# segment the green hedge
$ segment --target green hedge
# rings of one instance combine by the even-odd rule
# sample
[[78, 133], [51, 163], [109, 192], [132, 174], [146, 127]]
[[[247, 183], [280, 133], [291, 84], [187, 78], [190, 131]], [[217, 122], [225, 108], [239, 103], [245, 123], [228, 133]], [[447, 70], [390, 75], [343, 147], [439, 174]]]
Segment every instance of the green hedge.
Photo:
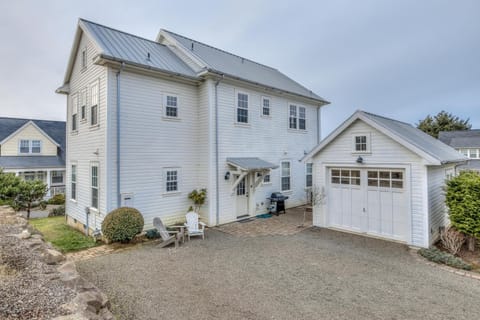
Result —
[[102, 223], [102, 233], [110, 242], [128, 242], [143, 230], [144, 222], [142, 214], [136, 208], [122, 207], [112, 211], [107, 215]]
[[418, 253], [429, 260], [434, 262], [443, 264], [460, 269], [467, 270], [471, 270], [472, 266], [466, 263], [461, 259], [454, 256], [449, 253], [440, 250], [436, 248], [431, 248], [427, 249], [419, 249]]

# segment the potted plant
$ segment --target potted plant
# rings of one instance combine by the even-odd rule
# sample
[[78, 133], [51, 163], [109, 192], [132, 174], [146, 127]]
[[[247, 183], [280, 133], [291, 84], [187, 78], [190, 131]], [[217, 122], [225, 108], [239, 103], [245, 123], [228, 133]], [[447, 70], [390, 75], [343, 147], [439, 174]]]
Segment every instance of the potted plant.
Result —
[[196, 189], [191, 192], [188, 194], [188, 198], [193, 201], [194, 204], [193, 211], [199, 213], [201, 206], [205, 204], [206, 199], [207, 195], [207, 191], [206, 187], [201, 189]]

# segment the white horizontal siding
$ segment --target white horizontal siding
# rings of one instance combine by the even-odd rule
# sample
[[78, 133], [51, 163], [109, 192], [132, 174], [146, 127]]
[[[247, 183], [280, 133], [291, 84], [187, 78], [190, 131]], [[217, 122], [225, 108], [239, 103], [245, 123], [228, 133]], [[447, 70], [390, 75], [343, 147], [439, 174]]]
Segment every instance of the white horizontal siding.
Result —
[[449, 169], [454, 170], [454, 165], [451, 164], [438, 167], [428, 167], [428, 199], [429, 205], [430, 227], [430, 236], [429, 243], [432, 244], [439, 236], [439, 228], [448, 225], [448, 218], [447, 209], [445, 203], [445, 189], [446, 171]]
[[[424, 203], [427, 196], [423, 187], [426, 176], [425, 170], [426, 170], [421, 158], [390, 138], [373, 128], [359, 120], [355, 122], [313, 158], [315, 177], [315, 185], [327, 196], [327, 190], [326, 171], [328, 166], [333, 164], [359, 168], [380, 166], [387, 167], [404, 167], [408, 168], [407, 172], [410, 172], [410, 176], [405, 178], [410, 180], [410, 187], [409, 194], [411, 214], [410, 220], [411, 230], [411, 238], [409, 243], [413, 245], [425, 246], [428, 240], [428, 236], [425, 232], [428, 221], [426, 218], [427, 209]], [[370, 138], [371, 153], [361, 155], [364, 160], [364, 164], [357, 164], [356, 160], [360, 154], [353, 153], [353, 136], [359, 133], [365, 133], [369, 134]], [[317, 206], [314, 210], [314, 215], [313, 219], [314, 225], [321, 226], [326, 226], [328, 202], [328, 197], [326, 197], [321, 205]]]
[[[286, 202], [287, 208], [305, 204], [305, 164], [299, 161], [303, 156], [317, 144], [317, 108], [314, 106], [249, 87], [242, 87], [224, 81], [219, 84], [218, 89], [219, 121], [219, 151], [220, 199], [219, 222], [224, 223], [236, 220], [237, 215], [234, 204], [236, 196], [232, 192], [232, 186], [234, 179], [224, 180], [225, 172], [231, 170], [225, 161], [229, 157], [258, 157], [277, 165], [284, 160], [291, 161], [291, 191], [284, 193], [290, 197]], [[267, 198], [274, 191], [281, 191], [280, 184], [281, 168], [271, 171], [271, 184], [259, 186], [255, 193], [255, 205], [257, 214], [266, 212]], [[289, 102], [306, 107], [307, 119], [307, 131], [288, 130]], [[249, 124], [246, 126], [236, 123], [236, 96], [238, 90], [249, 94]], [[262, 117], [261, 96], [267, 96], [271, 98], [270, 117]], [[214, 154], [212, 154], [211, 163], [215, 161]]]
[[[105, 192], [106, 188], [105, 137], [106, 130], [107, 86], [107, 68], [93, 64], [92, 59], [97, 53], [90, 39], [84, 34], [81, 39], [70, 81], [70, 94], [68, 94], [66, 135], [67, 139], [66, 168], [66, 214], [86, 225], [86, 208], [91, 206], [91, 187], [90, 168], [92, 162], [98, 162], [99, 168], [99, 213], [90, 215], [89, 227], [93, 229], [100, 228], [100, 223], [107, 212]], [[87, 87], [87, 120], [82, 122], [80, 118], [80, 108], [78, 112], [77, 132], [73, 134], [71, 130], [72, 96], [79, 93]], [[90, 86], [93, 81], [98, 81], [99, 87], [98, 126], [90, 127]], [[77, 201], [70, 200], [71, 190], [71, 164], [77, 164]], [[81, 50], [87, 47], [87, 67], [82, 70], [81, 61]]]

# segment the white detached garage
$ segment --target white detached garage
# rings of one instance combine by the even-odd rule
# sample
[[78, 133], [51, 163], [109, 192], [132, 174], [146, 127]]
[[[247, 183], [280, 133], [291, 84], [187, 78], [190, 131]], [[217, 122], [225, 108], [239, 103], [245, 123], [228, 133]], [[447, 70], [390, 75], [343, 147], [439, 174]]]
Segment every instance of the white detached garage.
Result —
[[314, 225], [364, 234], [402, 242], [419, 247], [427, 247], [438, 238], [440, 227], [445, 226], [448, 220], [444, 199], [443, 187], [446, 177], [454, 174], [456, 165], [466, 160], [462, 155], [452, 148], [408, 124], [362, 111], [357, 111], [308, 154], [302, 159], [308, 163], [313, 163], [314, 171], [314, 184], [322, 199], [314, 209], [313, 218]]

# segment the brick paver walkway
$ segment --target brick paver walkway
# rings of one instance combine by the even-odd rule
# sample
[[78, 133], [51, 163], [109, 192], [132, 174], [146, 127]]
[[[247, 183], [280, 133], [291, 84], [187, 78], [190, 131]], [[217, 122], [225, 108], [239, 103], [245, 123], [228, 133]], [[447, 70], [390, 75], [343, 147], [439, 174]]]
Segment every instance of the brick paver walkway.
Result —
[[254, 218], [247, 222], [237, 222], [231, 223], [217, 227], [215, 229], [235, 236], [244, 237], [269, 236], [270, 235], [292, 235], [302, 231], [312, 226], [312, 216], [311, 212], [307, 212], [306, 215], [305, 223], [303, 223], [304, 215], [304, 207], [297, 207], [295, 208], [287, 209], [287, 213], [276, 216], [274, 215], [270, 218], [263, 219], [259, 218]]

